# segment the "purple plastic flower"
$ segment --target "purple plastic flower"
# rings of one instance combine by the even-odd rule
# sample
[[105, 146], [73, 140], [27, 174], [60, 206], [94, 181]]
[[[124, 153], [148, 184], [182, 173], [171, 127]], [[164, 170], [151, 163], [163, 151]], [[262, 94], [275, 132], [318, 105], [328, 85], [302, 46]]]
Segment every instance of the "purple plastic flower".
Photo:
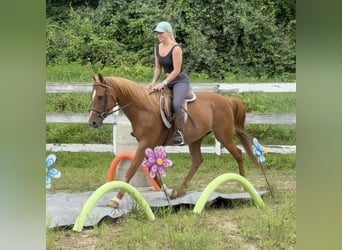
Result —
[[51, 188], [52, 178], [60, 178], [61, 176], [61, 172], [55, 168], [52, 167], [52, 166], [56, 160], [56, 155], [52, 154], [49, 154], [46, 158], [46, 188], [49, 189]]
[[146, 157], [142, 164], [143, 167], [147, 167], [150, 168], [150, 174], [151, 178], [154, 178], [157, 172], [161, 175], [161, 176], [166, 177], [165, 168], [172, 166], [173, 162], [170, 160], [166, 158], [166, 154], [165, 150], [163, 146], [156, 146], [153, 151], [151, 148], [146, 148], [145, 153]]

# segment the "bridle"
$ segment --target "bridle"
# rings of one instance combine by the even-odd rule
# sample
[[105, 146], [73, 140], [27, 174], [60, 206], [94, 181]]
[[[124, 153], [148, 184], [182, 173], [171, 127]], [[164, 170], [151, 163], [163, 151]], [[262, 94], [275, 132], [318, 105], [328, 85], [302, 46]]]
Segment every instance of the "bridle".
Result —
[[111, 110], [110, 112], [107, 112], [107, 108], [108, 94], [110, 95], [116, 105], [118, 103], [112, 94], [112, 93], [108, 91], [109, 86], [108, 85], [106, 81], [103, 83], [95, 83], [94, 82], [93, 87], [98, 86], [105, 88], [105, 92], [103, 98], [103, 111], [100, 111], [96, 109], [92, 108], [91, 107], [91, 111], [92, 111], [99, 114], [99, 117], [103, 120], [108, 116], [115, 112], [127, 107], [128, 106], [132, 104], [133, 103], [129, 103], [115, 110]]

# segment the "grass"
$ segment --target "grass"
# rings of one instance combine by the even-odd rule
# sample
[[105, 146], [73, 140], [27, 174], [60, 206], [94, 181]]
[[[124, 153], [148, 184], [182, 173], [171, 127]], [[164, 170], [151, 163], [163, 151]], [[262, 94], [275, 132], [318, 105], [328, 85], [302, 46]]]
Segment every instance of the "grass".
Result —
[[[117, 220], [106, 220], [92, 228], [84, 229], [80, 234], [67, 229], [58, 228], [46, 230], [47, 249], [197, 249], [295, 249], [296, 241], [296, 207], [296, 157], [293, 153], [288, 155], [268, 154], [264, 166], [269, 181], [274, 191], [275, 202], [270, 195], [264, 195], [265, 209], [257, 209], [252, 202], [235, 203], [233, 207], [206, 207], [200, 215], [193, 214], [192, 208], [184, 207], [177, 212], [171, 211], [167, 208], [155, 212], [156, 220], [152, 222], [147, 221], [146, 216], [139, 210], [133, 211], [124, 217]], [[61, 171], [63, 175], [61, 179], [54, 180], [50, 193], [63, 191], [72, 193], [94, 190], [104, 183], [109, 165], [114, 156], [110, 153], [76, 153], [58, 152], [56, 165]], [[199, 191], [203, 190], [209, 182], [221, 174], [230, 172], [237, 173], [237, 167], [235, 162], [229, 154], [224, 154], [219, 157], [212, 154], [203, 154], [204, 161], [192, 181], [188, 191], [194, 190]], [[180, 185], [190, 166], [189, 154], [169, 154], [168, 157], [175, 163], [172, 167], [167, 169], [167, 175], [162, 181], [170, 188], [176, 188]], [[247, 178], [258, 190], [267, 190], [267, 185], [261, 170], [252, 166], [249, 160], [244, 159]], [[234, 182], [226, 182], [219, 186], [216, 191], [228, 193], [233, 192], [243, 192], [241, 185]]]
[[[99, 64], [88, 64], [82, 65], [76, 62], [75, 63], [63, 64], [47, 65], [46, 70], [47, 82], [92, 82], [91, 76], [94, 74], [101, 73], [106, 76], [114, 76], [125, 77], [140, 82], [150, 82], [153, 75], [153, 68], [144, 66], [139, 64], [129, 66], [123, 65], [114, 68], [107, 66], [103, 67]], [[233, 82], [237, 83], [242, 82], [294, 82], [296, 78], [296, 74], [285, 74], [277, 79], [273, 79], [266, 76], [256, 77], [252, 76], [248, 77], [235, 74], [228, 72], [224, 75], [224, 79], [216, 79], [210, 78], [207, 74], [194, 72], [189, 74], [189, 76], [192, 82]]]
[[[249, 113], [277, 113], [296, 112], [296, 101], [294, 93], [247, 93], [239, 94], [237, 93], [233, 94], [232, 92], [231, 96], [236, 96], [242, 99], [245, 103], [247, 109]], [[63, 94], [47, 94], [46, 99], [46, 112], [71, 113], [69, 112], [82, 113], [88, 113], [90, 108], [90, 93], [65, 93]]]

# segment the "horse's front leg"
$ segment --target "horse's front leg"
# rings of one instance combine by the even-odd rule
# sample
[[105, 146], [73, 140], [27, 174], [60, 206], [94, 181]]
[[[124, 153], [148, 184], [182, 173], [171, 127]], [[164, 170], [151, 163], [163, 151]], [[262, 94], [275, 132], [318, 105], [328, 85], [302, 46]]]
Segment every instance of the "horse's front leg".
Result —
[[170, 198], [173, 199], [184, 196], [191, 181], [196, 172], [203, 161], [201, 154], [200, 146], [201, 146], [202, 139], [199, 140], [191, 144], [189, 144], [189, 151], [191, 155], [192, 161], [192, 165], [190, 170], [183, 182], [179, 190], [178, 191], [174, 190], [173, 189], [170, 195]]
[[[126, 181], [128, 184], [136, 172], [138, 168], [141, 164], [144, 159], [145, 155], [145, 150], [147, 146], [145, 143], [141, 143], [141, 141], [138, 145], [134, 158], [131, 163], [131, 164], [126, 173], [125, 183]], [[117, 196], [111, 199], [107, 202], [107, 206], [114, 207], [112, 208], [118, 207], [125, 193], [123, 190], [119, 190]]]

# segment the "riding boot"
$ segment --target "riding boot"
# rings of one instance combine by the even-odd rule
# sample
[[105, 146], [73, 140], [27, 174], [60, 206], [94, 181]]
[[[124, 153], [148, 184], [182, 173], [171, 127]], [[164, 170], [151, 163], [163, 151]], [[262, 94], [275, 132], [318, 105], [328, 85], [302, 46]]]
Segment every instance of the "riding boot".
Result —
[[173, 137], [173, 144], [176, 145], [180, 146], [185, 145], [183, 134], [184, 126], [184, 114], [182, 113], [178, 114], [175, 114], [174, 119], [174, 125], [175, 131]]

